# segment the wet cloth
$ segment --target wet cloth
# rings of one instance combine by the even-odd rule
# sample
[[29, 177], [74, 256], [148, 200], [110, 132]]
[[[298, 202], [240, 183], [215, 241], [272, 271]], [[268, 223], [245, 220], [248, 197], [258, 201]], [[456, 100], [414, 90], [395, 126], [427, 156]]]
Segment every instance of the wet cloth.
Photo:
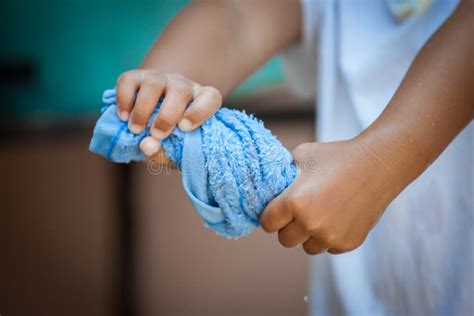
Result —
[[[194, 207], [207, 226], [215, 230], [217, 234], [231, 238], [238, 238], [249, 234], [259, 223], [259, 215], [270, 201], [291, 184], [296, 176], [297, 168], [289, 152], [268, 129], [266, 129], [261, 121], [252, 116], [240, 111], [223, 108], [193, 132], [184, 132], [177, 128], [161, 143], [167, 156], [181, 172], [184, 188]], [[115, 162], [126, 163], [145, 160], [145, 156], [138, 147], [142, 139], [149, 135], [149, 127], [158, 112], [161, 102], [157, 106], [144, 132], [136, 135], [128, 131], [127, 122], [121, 121], [117, 115], [115, 100], [115, 90], [105, 90], [102, 100], [107, 104], [95, 127], [89, 150]]]

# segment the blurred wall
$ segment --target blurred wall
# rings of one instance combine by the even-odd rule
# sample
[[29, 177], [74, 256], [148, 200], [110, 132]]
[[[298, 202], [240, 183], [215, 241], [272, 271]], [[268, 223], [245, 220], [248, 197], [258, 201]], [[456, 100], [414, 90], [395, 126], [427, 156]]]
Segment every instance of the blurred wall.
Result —
[[[187, 4], [189, 0], [121, 0], [117, 1], [101, 0], [20, 0], [18, 1], [0, 1], [0, 39], [3, 44], [0, 49], [0, 94], [2, 98], [0, 105], [0, 114], [22, 118], [70, 118], [95, 116], [102, 105], [100, 101], [104, 89], [113, 88], [119, 75], [126, 70], [138, 68], [142, 59], [160, 33], [177, 12]], [[241, 95], [267, 85], [281, 82], [283, 78], [279, 58], [274, 58], [236, 90]]]
[[86, 151], [89, 133], [72, 137], [14, 138], [9, 141], [2, 139], [0, 147], [0, 201], [0, 315], [115, 315], [117, 306], [117, 261], [119, 253], [116, 204], [113, 189], [114, 174], [112, 165]]

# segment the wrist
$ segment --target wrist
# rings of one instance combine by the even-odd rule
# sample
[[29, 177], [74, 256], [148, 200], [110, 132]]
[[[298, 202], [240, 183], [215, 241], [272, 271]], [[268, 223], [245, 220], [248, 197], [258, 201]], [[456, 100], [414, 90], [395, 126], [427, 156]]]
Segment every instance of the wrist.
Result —
[[429, 164], [429, 160], [426, 154], [411, 133], [399, 122], [394, 122], [391, 124], [387, 122], [382, 123], [377, 121], [357, 136], [354, 140], [371, 159], [375, 170], [385, 178], [387, 184], [396, 196], [425, 170]]

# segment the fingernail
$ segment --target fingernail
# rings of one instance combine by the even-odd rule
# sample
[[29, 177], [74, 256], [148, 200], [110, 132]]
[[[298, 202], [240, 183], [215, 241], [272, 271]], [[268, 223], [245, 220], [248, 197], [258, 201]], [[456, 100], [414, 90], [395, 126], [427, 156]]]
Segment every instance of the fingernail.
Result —
[[135, 134], [140, 134], [142, 131], [143, 130], [141, 126], [137, 124], [129, 124], [129, 127], [128, 127], [131, 132]]
[[127, 121], [129, 117], [129, 113], [126, 111], [120, 111], [119, 114], [119, 118], [123, 121]]
[[181, 130], [186, 131], [190, 131], [193, 127], [193, 125], [191, 121], [185, 118], [183, 118], [179, 123], [178, 125]]
[[144, 139], [141, 144], [141, 148], [144, 154], [148, 156], [151, 156], [157, 153], [160, 147], [160, 142], [155, 139], [151, 137], [148, 137]]
[[156, 129], [152, 129], [151, 131], [151, 135], [156, 139], [161, 140], [164, 138], [165, 134], [163, 131]]

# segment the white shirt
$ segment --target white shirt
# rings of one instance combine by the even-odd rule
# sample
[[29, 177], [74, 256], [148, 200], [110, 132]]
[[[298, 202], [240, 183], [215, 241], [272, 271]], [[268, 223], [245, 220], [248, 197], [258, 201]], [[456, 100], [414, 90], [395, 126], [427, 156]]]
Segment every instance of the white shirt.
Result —
[[[430, 315], [434, 314], [453, 315], [474, 315], [474, 270], [473, 149], [473, 124], [469, 124], [428, 169], [393, 201], [361, 247], [350, 253], [334, 256], [326, 254], [312, 258], [312, 288], [309, 300], [312, 315], [331, 315], [344, 313], [354, 315]], [[302, 0], [304, 31], [302, 43], [283, 54], [289, 81], [300, 94], [307, 96], [315, 95], [317, 106], [317, 137], [320, 142], [353, 138], [379, 116], [394, 94], [415, 56], [434, 31], [448, 18], [457, 6], [457, 0], [434, 0], [424, 14], [412, 16], [400, 22], [395, 19], [386, 1], [368, 0], [336, 0], [320, 1]]]

